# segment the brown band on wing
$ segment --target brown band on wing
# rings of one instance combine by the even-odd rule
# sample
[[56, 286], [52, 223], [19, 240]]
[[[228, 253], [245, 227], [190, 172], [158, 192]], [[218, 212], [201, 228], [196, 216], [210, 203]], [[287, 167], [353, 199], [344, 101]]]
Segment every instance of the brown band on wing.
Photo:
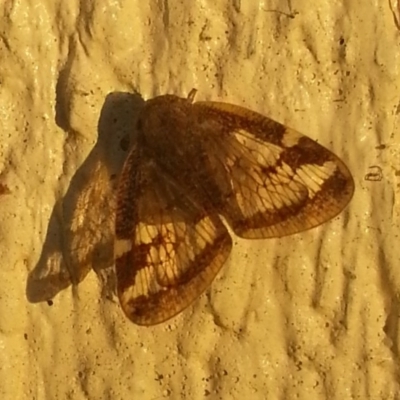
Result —
[[316, 144], [316, 142], [305, 136], [303, 136], [298, 140], [298, 144], [290, 147], [285, 147], [277, 161], [277, 165], [284, 163], [288, 164], [294, 171], [303, 165], [307, 164], [322, 165], [327, 161], [332, 160], [336, 160], [337, 158], [333, 156], [333, 154], [322, 146]]
[[330, 219], [333, 218], [342, 211], [342, 204], [347, 204], [353, 193], [354, 186], [351, 180], [339, 170], [336, 170], [334, 174], [327, 179], [313, 198], [306, 198], [301, 202], [289, 207], [284, 207], [279, 210], [275, 210], [270, 212], [258, 212], [249, 217], [233, 220], [227, 218], [235, 233], [242, 237], [249, 238], [256, 238], [279, 237], [285, 236], [310, 229], [326, 221], [328, 214]]
[[143, 268], [148, 267], [147, 262], [147, 255], [151, 249], [152, 243], [142, 244], [137, 245], [129, 251], [116, 258], [115, 263], [117, 282], [117, 287], [119, 292], [124, 291], [135, 284], [135, 279], [138, 272]]
[[322, 184], [321, 189], [317, 194], [316, 197], [330, 197], [335, 198], [338, 200], [345, 198], [351, 197], [353, 193], [354, 188], [353, 181], [349, 179], [348, 175], [344, 175], [341, 170], [337, 169], [335, 173]]
[[[142, 258], [148, 249], [138, 249], [138, 255], [136, 255], [134, 250], [122, 257], [116, 261], [116, 268], [118, 276], [118, 291], [123, 309], [127, 316], [135, 323], [141, 325], [151, 325], [160, 323], [174, 316], [187, 307], [207, 288], [214, 278], [227, 258], [231, 250], [232, 242], [229, 235], [226, 231], [214, 239], [213, 243], [208, 243], [201, 253], [197, 255], [187, 270], [182, 276], [177, 284], [161, 287], [159, 291], [151, 292], [147, 295], [130, 296], [128, 301], [124, 301], [123, 296], [124, 292], [131, 289], [139, 282], [135, 282], [135, 278], [139, 269], [149, 267]], [[133, 263], [142, 262], [142, 264], [130, 264]]]
[[245, 231], [250, 230], [257, 230], [264, 227], [273, 225], [280, 224], [285, 221], [298, 215], [301, 209], [304, 208], [308, 200], [305, 196], [302, 201], [294, 204], [290, 206], [284, 206], [278, 209], [273, 209], [270, 211], [259, 211], [250, 216], [242, 219], [238, 219], [230, 223], [235, 233], [240, 236]]

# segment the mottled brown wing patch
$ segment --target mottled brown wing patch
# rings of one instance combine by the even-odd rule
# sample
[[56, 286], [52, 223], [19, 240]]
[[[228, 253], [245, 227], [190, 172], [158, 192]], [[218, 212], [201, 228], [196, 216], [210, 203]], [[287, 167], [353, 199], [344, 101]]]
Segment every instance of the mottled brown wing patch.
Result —
[[123, 310], [132, 321], [140, 325], [150, 325], [162, 322], [174, 316], [192, 303], [210, 284], [228, 257], [232, 244], [230, 236], [216, 213], [202, 207], [205, 201], [195, 202], [175, 184], [172, 176], [166, 176], [153, 161], [149, 159], [135, 146], [128, 157], [122, 173], [118, 196], [118, 205], [116, 217], [116, 229], [115, 252], [118, 294]]
[[219, 211], [226, 219], [237, 235], [247, 238], [258, 238], [279, 237], [300, 232], [322, 224], [337, 215], [349, 203], [354, 191], [354, 183], [348, 168], [339, 158], [319, 144], [305, 136], [255, 112], [230, 104], [211, 102], [198, 102], [193, 105], [198, 108], [199, 119], [210, 133], [207, 143], [207, 152], [212, 162], [223, 165], [231, 181], [231, 191], [223, 203], [219, 205]]
[[138, 136], [124, 166], [118, 192], [116, 219], [115, 253], [118, 293], [121, 304], [128, 317], [137, 324], [150, 325], [167, 320], [185, 308], [207, 288], [229, 255], [232, 246], [231, 239], [219, 216], [223, 215], [236, 234], [246, 238], [280, 237], [310, 229], [336, 216], [350, 202], [354, 189], [354, 182], [345, 164], [331, 152], [305, 136], [259, 114], [240, 107], [222, 103], [208, 102], [193, 103], [194, 91], [185, 99], [170, 95], [161, 96], [148, 100], [138, 119]]

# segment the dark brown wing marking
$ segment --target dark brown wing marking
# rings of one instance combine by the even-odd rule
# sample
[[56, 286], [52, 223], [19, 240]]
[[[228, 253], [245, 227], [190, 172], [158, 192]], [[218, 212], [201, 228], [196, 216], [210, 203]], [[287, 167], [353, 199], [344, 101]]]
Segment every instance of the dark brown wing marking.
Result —
[[216, 213], [209, 213], [197, 203], [193, 201], [175, 185], [171, 177], [165, 176], [154, 162], [145, 158], [138, 148], [134, 148], [128, 157], [122, 174], [118, 196], [118, 206], [116, 218], [116, 226], [115, 257], [119, 299], [126, 315], [134, 322], [140, 325], [150, 325], [159, 323], [172, 317], [192, 303], [210, 284], [228, 257], [232, 244], [230, 236]]
[[241, 107], [223, 103], [209, 102], [199, 102], [192, 106], [198, 109], [199, 118], [208, 130], [207, 152], [212, 163], [217, 163], [224, 168], [231, 182], [232, 189], [224, 202], [218, 205], [219, 211], [226, 219], [237, 235], [247, 238], [258, 238], [279, 237], [300, 232], [319, 225], [336, 216], [349, 203], [354, 191], [354, 182], [346, 165], [335, 155], [311, 139], [270, 119]]
[[119, 300], [127, 316], [136, 324], [149, 325], [167, 320], [185, 308], [208, 287], [229, 255], [233, 243], [218, 215], [223, 215], [237, 235], [247, 238], [279, 237], [303, 231], [324, 223], [338, 214], [347, 204], [353, 195], [354, 183], [349, 171], [343, 162], [332, 153], [312, 140], [270, 119], [246, 109], [228, 104], [211, 102], [192, 103], [195, 92], [191, 92], [187, 100], [171, 95], [157, 97], [148, 101], [139, 119], [138, 138], [125, 163], [119, 186], [117, 203], [115, 253]]

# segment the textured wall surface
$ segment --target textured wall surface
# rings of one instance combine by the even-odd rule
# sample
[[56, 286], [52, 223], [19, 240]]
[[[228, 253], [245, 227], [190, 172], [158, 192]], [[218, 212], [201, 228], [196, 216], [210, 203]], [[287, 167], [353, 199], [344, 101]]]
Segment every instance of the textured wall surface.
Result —
[[[395, 1], [306, 1], [175, 0], [153, 1], [4, 0], [0, 6], [0, 187], [0, 282], [0, 399], [239, 399], [400, 399], [399, 345], [400, 287], [399, 215], [400, 139], [400, 65], [399, 4]], [[256, 110], [310, 136], [339, 155], [350, 167], [357, 185], [353, 201], [341, 215], [319, 228], [286, 238], [252, 241], [236, 239], [232, 255], [208, 291], [186, 311], [166, 323], [149, 328], [135, 326], [123, 315], [115, 294], [112, 261], [112, 230], [115, 178], [126, 155], [126, 143], [143, 99], [166, 93], [184, 96], [194, 87], [200, 90], [196, 99], [228, 101]], [[71, 287], [71, 278], [80, 283]]]

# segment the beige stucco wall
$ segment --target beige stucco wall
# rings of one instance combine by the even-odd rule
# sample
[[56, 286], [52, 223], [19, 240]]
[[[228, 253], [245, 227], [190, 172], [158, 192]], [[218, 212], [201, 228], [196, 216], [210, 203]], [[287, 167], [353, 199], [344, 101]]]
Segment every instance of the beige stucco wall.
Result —
[[[0, 6], [0, 183], [10, 190], [0, 198], [0, 399], [7, 399], [281, 399], [400, 399], [399, 372], [400, 263], [399, 230], [400, 120], [400, 39], [397, 1], [336, 1], [197, 1], [97, 1], [3, 0]], [[169, 322], [152, 328], [137, 327], [125, 318], [113, 291], [114, 277], [111, 267], [113, 184], [125, 154], [124, 145], [141, 101], [126, 94], [136, 92], [146, 99], [166, 92], [184, 96], [195, 86], [199, 91], [197, 99], [228, 101], [259, 111], [304, 133], [336, 152], [350, 166], [357, 188], [351, 205], [339, 217], [319, 228], [287, 238], [256, 241], [236, 240], [232, 256], [208, 291], [193, 306]], [[91, 271], [77, 287], [67, 287], [69, 272], [77, 279], [93, 262], [98, 274]], [[375, 165], [382, 171], [381, 181], [365, 180]], [[52, 305], [42, 300], [55, 293]]]

